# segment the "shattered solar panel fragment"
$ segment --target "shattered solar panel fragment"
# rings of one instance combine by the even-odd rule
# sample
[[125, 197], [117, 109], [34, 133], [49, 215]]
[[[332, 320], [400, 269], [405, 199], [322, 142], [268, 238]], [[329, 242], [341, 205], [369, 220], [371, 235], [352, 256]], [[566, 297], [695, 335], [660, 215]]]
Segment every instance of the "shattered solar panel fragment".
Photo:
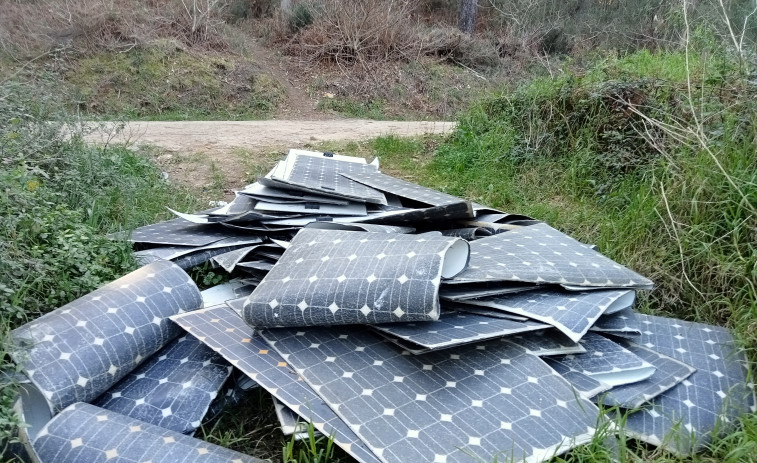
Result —
[[195, 224], [180, 218], [176, 218], [171, 220], [137, 228], [128, 236], [130, 242], [142, 243], [189, 246], [204, 246], [229, 237], [232, 233], [215, 227], [201, 224]]
[[590, 330], [593, 331], [618, 336], [634, 338], [638, 337], [641, 333], [640, 323], [637, 318], [636, 313], [630, 307], [624, 310], [610, 314], [604, 313], [595, 323]]
[[231, 372], [232, 367], [219, 355], [193, 337], [186, 335], [176, 340], [155, 354], [104, 394], [94, 401], [93, 405], [142, 421], [185, 434], [192, 434], [200, 425], [211, 403]]
[[236, 368], [242, 371], [278, 400], [300, 416], [306, 422], [312, 422], [317, 430], [326, 435], [334, 435], [334, 442], [360, 462], [373, 463], [379, 461], [358, 437], [304, 381], [298, 380], [298, 376], [290, 367], [288, 362], [279, 355], [259, 336], [231, 309], [226, 306], [210, 309], [204, 309], [171, 318], [176, 323], [222, 356]]
[[520, 333], [548, 328], [550, 326], [536, 322], [521, 322], [504, 319], [496, 319], [472, 314], [454, 313], [442, 314], [438, 321], [375, 325], [373, 328], [382, 332], [428, 348], [435, 349], [446, 348], [513, 334]]
[[375, 189], [352, 180], [342, 175], [346, 173], [375, 172], [377, 169], [375, 165], [365, 164], [363, 159], [355, 158], [349, 159], [343, 156], [325, 156], [321, 153], [291, 150], [286, 159], [282, 161], [265, 177], [258, 180], [266, 186], [278, 188], [300, 189], [307, 192], [365, 202], [380, 204], [387, 204], [384, 194]]
[[640, 407], [650, 400], [680, 383], [695, 372], [694, 368], [684, 363], [650, 349], [626, 340], [617, 340], [616, 342], [655, 367], [655, 372], [647, 379], [633, 383], [614, 387], [608, 392], [595, 398], [605, 405], [621, 407], [631, 409]]
[[52, 411], [57, 412], [75, 402], [92, 401], [183, 331], [167, 318], [172, 315], [197, 309], [202, 306], [201, 294], [195, 284], [185, 272], [169, 261], [161, 260], [143, 267], [35, 320], [11, 331], [14, 347], [12, 355], [15, 362], [24, 368], [32, 382], [44, 395]]
[[556, 357], [556, 359], [568, 367], [607, 384], [615, 386], [637, 382], [649, 378], [655, 371], [654, 366], [617, 343], [595, 333], [587, 333], [579, 342], [587, 350], [582, 354], [572, 354]]
[[352, 327], [312, 328], [300, 333], [293, 329], [262, 330], [262, 335], [386, 463], [417, 461], [445, 461], [449, 463], [491, 458], [504, 451], [516, 461], [542, 461], [591, 439], [598, 417], [598, 409], [588, 401], [576, 396], [568, 383], [538, 358], [511, 344], [499, 341], [462, 347], [453, 352], [439, 351], [417, 356], [408, 355], [364, 328]]
[[742, 414], [757, 411], [754, 384], [748, 381], [747, 359], [744, 352], [727, 329], [715, 326], [662, 317], [638, 314], [643, 329], [638, 344], [691, 366], [697, 370], [680, 384], [651, 399], [649, 406], [627, 417], [626, 430], [630, 435], [680, 454], [689, 454], [702, 448], [712, 441], [712, 432], [716, 429], [724, 433], [736, 426], [736, 418]]
[[538, 320], [555, 327], [574, 341], [579, 341], [599, 317], [610, 307], [616, 305], [621, 305], [625, 307], [632, 305], [636, 293], [632, 290], [606, 290], [588, 291], [579, 293], [553, 290], [540, 289], [521, 293], [497, 296], [489, 296], [467, 301], [465, 303], [497, 309]]
[[290, 246], [248, 299], [243, 313], [246, 321], [254, 327], [327, 325], [427, 320], [437, 319], [439, 315], [438, 291], [441, 279], [455, 274], [462, 269], [467, 261], [468, 243], [457, 238], [330, 230], [302, 229], [292, 241]]
[[471, 242], [471, 262], [466, 270], [454, 278], [451, 282], [508, 281], [561, 284], [591, 287], [620, 288], [647, 288], [652, 286], [652, 282], [640, 275], [620, 265], [583, 244], [543, 223], [522, 227]]
[[147, 423], [85, 403], [80, 402], [71, 405], [51, 420], [41, 431], [33, 443], [39, 461], [61, 463], [102, 462], [108, 461], [117, 463], [157, 461], [170, 461], [188, 463], [219, 463], [224, 462], [251, 463], [262, 462], [261, 460], [179, 433]]
[[521, 335], [516, 335], [508, 337], [508, 341], [523, 347], [529, 353], [538, 357], [568, 354], [576, 354], [585, 353], [586, 349], [579, 343], [574, 342], [558, 330], [551, 328]]
[[547, 364], [569, 382], [583, 398], [591, 399], [598, 395], [611, 389], [610, 385], [597, 380], [564, 364], [558, 360], [549, 357], [544, 359]]

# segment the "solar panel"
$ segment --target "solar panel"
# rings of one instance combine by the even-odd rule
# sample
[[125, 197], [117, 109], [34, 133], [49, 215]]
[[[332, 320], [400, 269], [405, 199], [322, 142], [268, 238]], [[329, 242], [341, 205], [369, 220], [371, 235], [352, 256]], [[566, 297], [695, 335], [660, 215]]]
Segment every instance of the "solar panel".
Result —
[[440, 298], [449, 301], [464, 301], [470, 299], [475, 299], [484, 297], [516, 293], [527, 291], [540, 288], [537, 285], [505, 282], [499, 283], [471, 284], [457, 284], [451, 285], [443, 284], [440, 290]]
[[549, 326], [541, 323], [533, 322], [521, 322], [504, 319], [496, 319], [472, 314], [451, 313], [442, 315], [438, 321], [375, 325], [373, 328], [382, 332], [431, 349], [440, 349], [518, 333], [548, 328]]
[[591, 399], [598, 395], [611, 389], [610, 385], [597, 380], [553, 358], [544, 358], [545, 362], [553, 369], [569, 382], [583, 398]]
[[108, 284], [91, 293], [12, 331], [11, 335], [15, 346], [12, 355], [15, 362], [24, 368], [33, 383], [42, 393], [55, 413], [75, 402], [93, 400], [126, 375], [144, 360], [180, 334], [181, 330], [166, 318], [171, 315], [200, 308], [202, 304], [201, 294], [192, 280], [185, 272], [169, 261], [157, 261]]
[[222, 357], [193, 337], [187, 335], [176, 340], [155, 354], [96, 400], [93, 405], [145, 422], [185, 434], [192, 434], [200, 425], [211, 403], [233, 369]]
[[636, 314], [630, 307], [619, 312], [608, 314], [606, 313], [601, 316], [590, 329], [592, 331], [626, 337], [635, 337], [641, 334], [641, 330], [639, 324]]
[[356, 432], [384, 462], [448, 462], [500, 459], [538, 461], [549, 458], [591, 439], [599, 412], [593, 404], [575, 395], [569, 384], [538, 358], [511, 344], [499, 341], [462, 347], [453, 352], [441, 351], [418, 356], [407, 355], [368, 330], [356, 327], [327, 328], [262, 330], [261, 334]]
[[442, 277], [454, 275], [463, 268], [467, 259], [467, 242], [456, 238], [329, 230], [303, 229], [292, 241], [289, 248], [248, 299], [243, 313], [246, 321], [255, 327], [324, 325], [424, 320], [437, 319], [439, 313], [438, 288]]
[[656, 369], [648, 362], [639, 357], [620, 345], [600, 335], [593, 333], [587, 333], [579, 342], [587, 351], [582, 354], [569, 354], [555, 358], [568, 367], [607, 384], [614, 386], [636, 382], [649, 378]]
[[616, 305], [631, 306], [635, 297], [635, 292], [631, 290], [588, 291], [580, 293], [541, 289], [537, 290], [500, 296], [490, 296], [466, 301], [467, 304], [476, 305], [497, 309], [524, 316], [552, 325], [574, 341], [581, 339], [602, 313], [611, 306]]
[[651, 399], [682, 382], [695, 371], [693, 367], [640, 345], [624, 340], [617, 340], [616, 342], [655, 367], [655, 372], [647, 379], [634, 383], [614, 387], [609, 391], [598, 398], [603, 404], [631, 409], [640, 407]]
[[[387, 175], [377, 171], [363, 170], [365, 171], [345, 172], [341, 175], [360, 183], [381, 191], [388, 192], [397, 196], [433, 206], [440, 206], [459, 203], [471, 203], [465, 200], [436, 190], [421, 186], [411, 182]], [[471, 211], [473, 206], [469, 206]]]
[[592, 287], [625, 288], [642, 288], [651, 287], [652, 282], [640, 275], [616, 263], [585, 245], [543, 223], [522, 227], [471, 242], [471, 261], [469, 267], [449, 282], [506, 281], [564, 284]]
[[380, 204], [387, 204], [385, 197], [381, 192], [350, 179], [340, 174], [376, 171], [376, 166], [347, 160], [343, 157], [324, 157], [322, 153], [315, 155], [291, 150], [287, 157], [265, 177], [261, 178], [259, 182], [266, 186], [279, 188], [300, 189], [308, 192], [366, 202]]
[[170, 461], [188, 463], [263, 463], [259, 459], [246, 455], [197, 439], [82, 402], [67, 407], [43, 428], [33, 444], [39, 461], [63, 463], [100, 462], [109, 461], [117, 463], [136, 462], [165, 462]]
[[255, 288], [256, 284], [247, 279], [235, 278], [225, 283], [217, 285], [202, 291], [201, 293], [203, 300], [203, 308], [208, 308], [225, 305], [227, 301], [248, 296]]
[[704, 447], [712, 440], [711, 434], [715, 429], [724, 433], [735, 426], [736, 417], [744, 413], [757, 411], [753, 383], [748, 383], [747, 358], [727, 329], [720, 327], [668, 318], [638, 314], [643, 328], [638, 344], [696, 368], [695, 372], [681, 383], [651, 400], [651, 405], [645, 409], [627, 416], [626, 429], [628, 433], [642, 440], [681, 454], [688, 454]]
[[516, 335], [508, 337], [508, 341], [518, 345], [525, 349], [529, 353], [536, 356], [546, 356], [566, 354], [576, 354], [585, 353], [586, 349], [580, 344], [574, 342], [558, 330], [553, 329], [542, 330], [520, 335]]
[[129, 236], [129, 241], [141, 243], [189, 246], [204, 246], [229, 237], [230, 232], [211, 226], [192, 223], [180, 218], [176, 218], [171, 220], [137, 228]]
[[200, 310], [174, 317], [172, 320], [221, 355], [235, 367], [243, 372], [265, 389], [273, 396], [307, 421], [312, 422], [315, 428], [325, 435], [334, 435], [334, 442], [360, 462], [375, 462], [379, 461], [354, 433], [318, 396], [304, 381], [300, 381], [287, 362], [279, 355], [229, 308], [220, 307]]

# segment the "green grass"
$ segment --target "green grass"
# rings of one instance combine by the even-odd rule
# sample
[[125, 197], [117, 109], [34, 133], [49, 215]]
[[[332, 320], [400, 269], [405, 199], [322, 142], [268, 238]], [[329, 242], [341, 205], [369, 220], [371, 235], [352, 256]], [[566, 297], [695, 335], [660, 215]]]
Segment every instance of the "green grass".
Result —
[[66, 70], [58, 72], [71, 95], [72, 108], [89, 115], [146, 120], [233, 120], [266, 118], [274, 112], [284, 97], [284, 89], [273, 77], [260, 71], [254, 63], [241, 57], [217, 55], [187, 51], [172, 41], [160, 40], [143, 46], [138, 46], [124, 53], [98, 53], [81, 57], [73, 56], [67, 57]]

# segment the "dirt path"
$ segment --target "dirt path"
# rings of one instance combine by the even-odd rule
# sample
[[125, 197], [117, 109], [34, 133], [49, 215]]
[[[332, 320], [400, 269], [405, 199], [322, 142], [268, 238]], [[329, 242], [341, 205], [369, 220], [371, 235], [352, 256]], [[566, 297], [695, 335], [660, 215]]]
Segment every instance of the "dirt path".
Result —
[[168, 122], [130, 122], [124, 129], [117, 133], [107, 127], [103, 130], [89, 134], [87, 140], [96, 143], [124, 143], [135, 148], [144, 145], [159, 147], [158, 152], [150, 151], [159, 166], [167, 173], [169, 180], [206, 193], [206, 197], [216, 199], [233, 197], [233, 189], [240, 187], [262, 174], [290, 148], [307, 148], [320, 142], [339, 141], [358, 141], [385, 135], [409, 136], [427, 134], [442, 134], [450, 132], [456, 124], [452, 122], [421, 122], [339, 119], [308, 121], [280, 120], [256, 121], [190, 121]]

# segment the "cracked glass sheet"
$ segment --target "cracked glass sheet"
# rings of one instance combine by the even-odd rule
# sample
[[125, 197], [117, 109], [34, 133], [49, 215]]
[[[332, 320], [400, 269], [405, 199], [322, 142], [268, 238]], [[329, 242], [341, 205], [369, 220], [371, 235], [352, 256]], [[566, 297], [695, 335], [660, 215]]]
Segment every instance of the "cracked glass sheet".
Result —
[[534, 322], [521, 322], [504, 319], [497, 319], [471, 314], [447, 313], [442, 315], [438, 321], [375, 325], [373, 328], [382, 332], [430, 349], [441, 349], [509, 335], [548, 328], [550, 325]]
[[592, 403], [576, 396], [568, 383], [539, 359], [514, 345], [499, 341], [460, 348], [453, 353], [443, 351], [417, 356], [408, 355], [365, 328], [352, 327], [311, 328], [300, 332], [293, 329], [262, 330], [261, 334], [356, 432], [385, 463], [404, 462], [468, 462], [477, 459], [488, 461], [495, 455], [516, 461], [542, 461], [591, 439], [598, 419], [598, 410]]
[[155, 354], [92, 403], [97, 406], [145, 422], [185, 434], [193, 434], [200, 425], [211, 403], [233, 369], [221, 356], [192, 336], [186, 335], [176, 340]]
[[60, 463], [105, 462], [123, 463], [152, 461], [157, 462], [210, 463], [263, 463], [258, 459], [188, 436], [85, 403], [74, 403], [64, 410], [44, 427], [33, 443], [39, 461]]
[[578, 354], [585, 353], [586, 349], [580, 344], [574, 342], [556, 329], [552, 328], [519, 335], [519, 334], [508, 337], [508, 341], [518, 345], [525, 349], [529, 354], [541, 357], [546, 356], [569, 354]]
[[684, 363], [650, 349], [625, 340], [617, 340], [616, 342], [633, 353], [654, 366], [656, 370], [649, 378], [635, 383], [614, 387], [605, 394], [595, 399], [605, 405], [622, 407], [628, 409], [639, 408], [650, 400], [680, 383], [696, 371], [693, 367]]
[[552, 358], [544, 358], [544, 360], [551, 368], [557, 372], [571, 384], [580, 395], [582, 397], [590, 400], [596, 396], [611, 389], [611, 386], [582, 373], [559, 361]]
[[644, 277], [616, 263], [585, 245], [543, 223], [519, 228], [471, 242], [471, 261], [469, 267], [447, 283], [477, 282], [482, 281], [509, 281], [562, 284], [592, 287], [619, 288], [647, 288], [652, 286], [652, 282]]
[[626, 431], [641, 440], [680, 454], [690, 454], [704, 447], [712, 441], [711, 434], [717, 426], [719, 432], [726, 433], [735, 426], [737, 417], [743, 413], [757, 412], [753, 383], [748, 383], [746, 356], [727, 329], [720, 327], [669, 318], [638, 314], [643, 328], [638, 344], [692, 366], [696, 371], [681, 383], [651, 400], [651, 406], [627, 416]]
[[415, 228], [411, 227], [384, 225], [357, 223], [316, 222], [312, 222], [305, 227], [311, 229], [339, 230], [352, 231], [362, 231], [367, 232], [403, 234], [409, 234], [414, 232]]
[[352, 180], [340, 174], [349, 173], [372, 172], [378, 170], [375, 165], [367, 164], [351, 160], [347, 160], [344, 156], [334, 157], [324, 157], [322, 153], [307, 153], [291, 149], [286, 158], [278, 163], [271, 172], [258, 181], [266, 186], [287, 189], [297, 189], [312, 193], [359, 201], [386, 205], [387, 201], [383, 193], [375, 189]]
[[201, 294], [195, 284], [185, 272], [169, 261], [158, 261], [135, 271], [96, 290], [89, 294], [12, 331], [11, 336], [16, 347], [12, 354], [14, 361], [26, 371], [31, 381], [45, 397], [51, 410], [56, 413], [74, 402], [93, 400], [125, 376], [144, 360], [183, 332], [167, 318], [172, 315], [197, 309], [202, 306]]
[[591, 331], [619, 336], [635, 338], [641, 334], [640, 323], [635, 312], [630, 307], [615, 313], [609, 314], [606, 311], [595, 323], [590, 330]]
[[227, 301], [239, 298], [247, 298], [258, 284], [247, 279], [235, 278], [225, 283], [211, 287], [201, 292], [203, 300], [203, 308], [210, 308], [225, 305]]
[[162, 244], [167, 245], [194, 246], [205, 246], [223, 239], [228, 238], [235, 233], [211, 225], [195, 224], [179, 218], [137, 228], [128, 237], [129, 241], [137, 243]]
[[221, 218], [240, 215], [253, 209], [255, 204], [254, 199], [248, 196], [240, 194], [239, 192], [235, 192], [235, 198], [229, 203], [224, 206], [207, 213], [211, 217], [221, 217]]
[[475, 305], [501, 310], [534, 319], [553, 326], [562, 332], [572, 340], [577, 342], [584, 336], [599, 317], [610, 307], [614, 305], [620, 305], [627, 307], [632, 304], [635, 298], [635, 292], [631, 290], [610, 290], [579, 292], [569, 292], [554, 290], [541, 289], [532, 291], [501, 296], [491, 296], [478, 299], [465, 301], [466, 304]]
[[268, 187], [257, 182], [247, 186], [242, 190], [238, 192], [239, 194], [259, 200], [268, 202], [291, 203], [316, 202], [326, 204], [345, 205], [349, 203], [349, 200], [308, 193], [299, 190], [283, 189]]
[[243, 312], [246, 322], [257, 327], [326, 325], [428, 320], [439, 319], [438, 289], [446, 270], [453, 274], [464, 267], [467, 257], [467, 242], [456, 238], [361, 232], [304, 229], [293, 239], [289, 248], [248, 299]]
[[299, 380], [298, 376], [280, 356], [260, 337], [230, 308], [220, 307], [211, 309], [205, 309], [174, 317], [173, 321], [221, 355], [236, 368], [242, 371], [277, 399], [303, 418], [307, 422], [312, 422], [315, 428], [325, 435], [334, 435], [334, 442], [360, 462], [375, 462], [379, 461], [358, 437], [304, 381]]
[[655, 372], [655, 367], [647, 361], [641, 358], [622, 346], [598, 334], [588, 332], [579, 342], [587, 350], [582, 354], [570, 354], [556, 357], [555, 360], [559, 361], [570, 368], [612, 386], [616, 386], [641, 381], [650, 377]]
[[233, 250], [237, 249], [237, 247], [226, 247], [222, 248], [208, 249], [194, 253], [182, 256], [172, 261], [176, 264], [176, 265], [183, 269], [187, 270], [210, 261], [213, 257], [224, 254]]

